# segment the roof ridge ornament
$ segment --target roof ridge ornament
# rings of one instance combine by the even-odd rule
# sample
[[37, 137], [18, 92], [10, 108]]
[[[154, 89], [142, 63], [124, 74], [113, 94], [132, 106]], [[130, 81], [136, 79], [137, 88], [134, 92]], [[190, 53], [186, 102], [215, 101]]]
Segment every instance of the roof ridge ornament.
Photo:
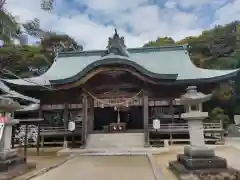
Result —
[[109, 37], [108, 39], [108, 43], [106, 55], [105, 53], [104, 56], [110, 54], [114, 54], [116, 55], [127, 56], [128, 58], [129, 54], [128, 52], [127, 52], [125, 43], [123, 35], [121, 38], [119, 35], [116, 28], [115, 27], [113, 37]]

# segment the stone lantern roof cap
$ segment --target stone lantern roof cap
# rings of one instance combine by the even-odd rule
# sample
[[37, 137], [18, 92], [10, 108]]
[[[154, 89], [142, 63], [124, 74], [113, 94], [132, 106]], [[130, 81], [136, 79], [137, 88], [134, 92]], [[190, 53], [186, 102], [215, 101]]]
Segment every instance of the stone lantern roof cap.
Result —
[[205, 94], [201, 92], [199, 92], [197, 91], [197, 87], [195, 86], [189, 86], [186, 90], [187, 92], [185, 94], [181, 95], [180, 99], [180, 103], [183, 104], [195, 104], [202, 103], [211, 99], [212, 95], [213, 94]]
[[16, 110], [21, 108], [21, 105], [17, 102], [10, 98], [5, 98], [7, 97], [0, 96], [0, 110], [10, 112], [12, 112]]

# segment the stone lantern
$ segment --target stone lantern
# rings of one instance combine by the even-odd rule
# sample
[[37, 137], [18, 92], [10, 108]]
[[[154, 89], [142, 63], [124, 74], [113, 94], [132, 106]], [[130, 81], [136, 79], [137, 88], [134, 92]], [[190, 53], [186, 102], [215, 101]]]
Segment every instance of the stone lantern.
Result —
[[214, 150], [210, 149], [205, 146], [204, 133], [203, 120], [208, 117], [208, 113], [202, 111], [202, 103], [210, 99], [213, 96], [210, 94], [205, 94], [198, 92], [196, 86], [191, 86], [187, 88], [187, 92], [180, 97], [177, 101], [185, 107], [185, 113], [181, 114], [183, 119], [187, 120], [188, 124], [190, 139], [190, 145], [184, 147], [184, 154], [179, 154], [176, 161], [170, 161], [169, 165], [172, 170], [176, 173], [180, 174], [182, 170], [178, 169], [178, 167], [182, 166], [188, 171], [208, 169], [227, 169], [227, 163], [225, 159], [220, 157], [215, 156]]
[[185, 108], [185, 113], [183, 113], [181, 117], [186, 120], [187, 120], [188, 124], [190, 139], [190, 143], [191, 147], [201, 147], [205, 146], [203, 120], [207, 118], [208, 116], [208, 112], [203, 112], [202, 109], [202, 103], [206, 101], [211, 99], [211, 94], [206, 95], [200, 92], [197, 92], [197, 88], [195, 86], [191, 86], [187, 88], [187, 92], [180, 97], [180, 102]]
[[7, 98], [0, 96], [0, 112], [1, 110], [0, 117], [0, 165], [1, 163], [0, 169], [0, 173], [4, 172], [9, 170], [9, 167], [13, 167], [15, 164], [18, 165], [23, 163], [24, 161], [23, 157], [18, 156], [18, 154], [17, 149], [11, 149], [12, 130], [12, 126], [13, 126], [18, 123], [18, 120], [13, 119], [12, 117], [12, 113], [17, 110], [21, 109], [21, 105], [15, 101], [14, 102], [11, 98]]

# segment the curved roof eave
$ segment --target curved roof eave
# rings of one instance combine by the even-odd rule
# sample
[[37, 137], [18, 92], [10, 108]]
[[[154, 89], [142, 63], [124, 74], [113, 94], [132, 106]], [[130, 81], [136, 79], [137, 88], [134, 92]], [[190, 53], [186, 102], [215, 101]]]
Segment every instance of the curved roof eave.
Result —
[[[6, 83], [11, 85], [17, 87], [35, 88], [43, 86], [50, 86], [56, 84], [56, 85], [60, 85], [64, 83], [69, 83], [78, 80], [82, 77], [87, 73], [91, 71], [91, 69], [98, 67], [95, 63], [92, 63], [91, 67], [87, 67], [75, 76], [70, 78], [59, 80], [47, 80], [46, 82], [46, 78], [42, 76], [30, 78], [27, 79], [27, 81], [20, 79], [13, 79], [11, 80], [7, 79], [3, 79]], [[157, 74], [158, 77], [170, 81], [160, 83], [163, 84], [190, 84], [211, 83], [215, 82], [224, 81], [222, 80], [230, 79], [234, 77], [239, 73], [240, 69], [237, 69], [233, 70], [220, 70], [221, 74], [217, 76], [205, 78], [193, 79], [177, 79], [173, 81], [173, 79], [167, 79], [166, 74]], [[204, 69], [204, 72], [211, 71], [217, 71], [215, 70], [210, 70]], [[109, 65], [108, 63], [110, 62], [106, 61], [104, 65]], [[155, 73], [151, 73], [149, 74], [155, 75]], [[120, 63], [121, 62], [117, 63], [120, 64]], [[30, 83], [33, 82], [35, 83]]]
[[[234, 70], [220, 70], [222, 73], [220, 75], [212, 77], [205, 78], [193, 79], [178, 79], [173, 83], [176, 84], [195, 84], [206, 83], [210, 83], [217, 82], [229, 79], [231, 79], [237, 76], [240, 71], [240, 69], [236, 69]], [[206, 71], [214, 71], [216, 70], [211, 70], [203, 69]]]
[[146, 69], [140, 65], [134, 62], [127, 58], [121, 57], [123, 58], [115, 58], [107, 57], [106, 55], [106, 57], [92, 63], [86, 66], [84, 69], [74, 76], [69, 78], [57, 80], [50, 80], [50, 83], [53, 85], [60, 85], [77, 81], [82, 78], [89, 73], [95, 69], [104, 66], [117, 66], [122, 65], [127, 67], [125, 68], [133, 68], [141, 74], [157, 81], [158, 80], [171, 81], [171, 82], [176, 80], [178, 75], [179, 74], [160, 74], [152, 72]]

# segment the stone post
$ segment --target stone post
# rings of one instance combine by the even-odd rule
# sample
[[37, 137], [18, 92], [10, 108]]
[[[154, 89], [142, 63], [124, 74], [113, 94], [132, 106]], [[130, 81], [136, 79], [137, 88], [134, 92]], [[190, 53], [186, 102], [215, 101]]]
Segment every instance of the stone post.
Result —
[[11, 147], [12, 128], [12, 126], [13, 126], [19, 122], [18, 120], [13, 119], [11, 120], [6, 120], [5, 122], [1, 122], [0, 125], [0, 153], [2, 153], [6, 151], [10, 151]]

